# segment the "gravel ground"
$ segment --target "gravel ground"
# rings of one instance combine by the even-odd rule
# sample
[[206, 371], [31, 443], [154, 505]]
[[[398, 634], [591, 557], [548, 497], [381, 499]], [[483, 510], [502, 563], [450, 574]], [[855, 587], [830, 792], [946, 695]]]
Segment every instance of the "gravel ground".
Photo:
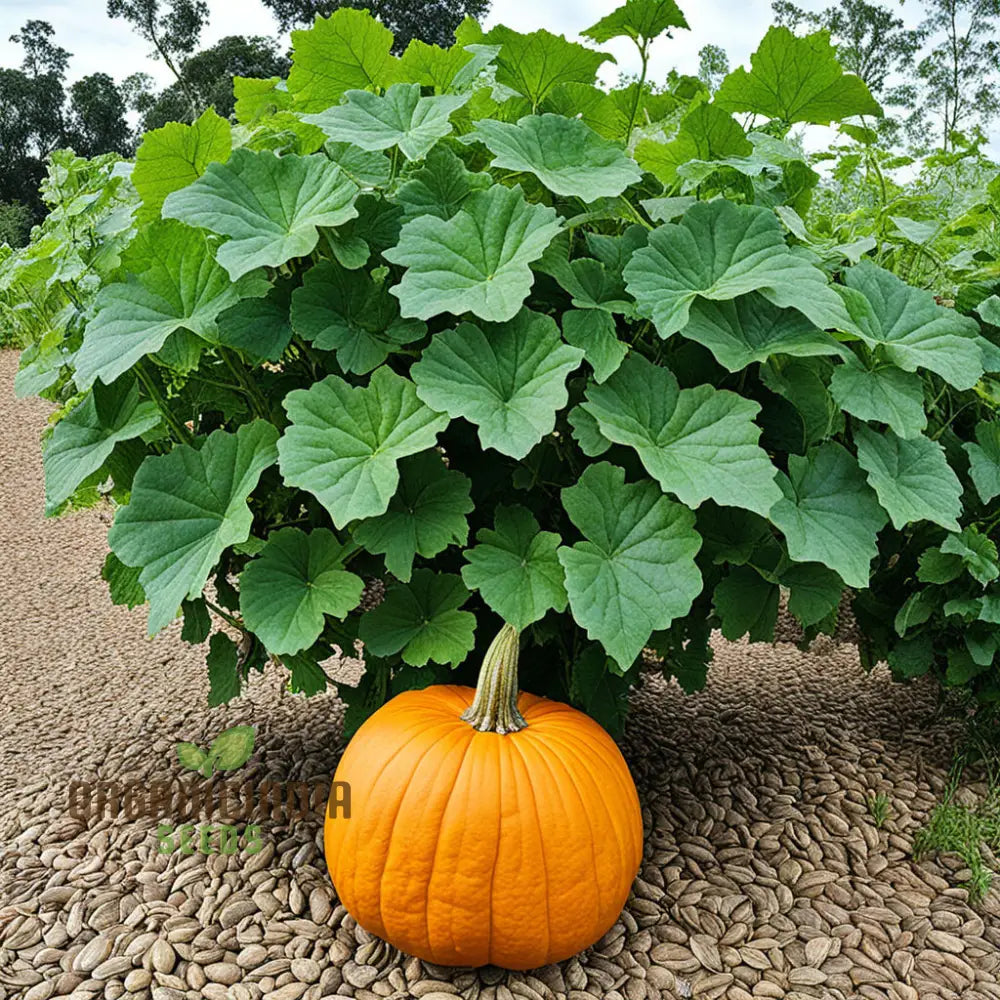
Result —
[[[239, 779], [328, 780], [338, 755], [342, 706], [332, 695], [305, 700], [281, 693], [275, 670], [253, 681], [247, 696], [228, 708], [208, 709], [202, 654], [180, 642], [175, 626], [151, 641], [145, 638], [145, 615], [109, 606], [99, 574], [105, 546], [101, 511], [45, 522], [37, 432], [46, 420], [47, 404], [12, 399], [15, 354], [0, 351], [0, 542], [3, 602], [0, 642], [0, 998], [101, 997], [316, 1000], [322, 996], [468, 998], [487, 1000], [695, 997], [865, 997], [888, 1000], [1000, 998], [1000, 899], [996, 889], [980, 908], [971, 909], [954, 865], [909, 860], [912, 837], [944, 785], [953, 730], [935, 717], [933, 687], [892, 685], [885, 673], [863, 674], [851, 647], [829, 643], [804, 654], [790, 645], [750, 646], [720, 641], [708, 691], [690, 698], [657, 678], [637, 692], [624, 750], [639, 786], [647, 838], [643, 865], [623, 917], [598, 945], [574, 959], [527, 973], [439, 968], [402, 955], [357, 927], [338, 903], [323, 867], [321, 818], [263, 826], [263, 850], [253, 855], [158, 854], [154, 819], [77, 821], [67, 814], [72, 779], [170, 780], [179, 776], [172, 748], [180, 739], [205, 743], [223, 727], [248, 721], [258, 729], [257, 748]], [[864, 802], [877, 791], [890, 796], [889, 818], [877, 829]]]

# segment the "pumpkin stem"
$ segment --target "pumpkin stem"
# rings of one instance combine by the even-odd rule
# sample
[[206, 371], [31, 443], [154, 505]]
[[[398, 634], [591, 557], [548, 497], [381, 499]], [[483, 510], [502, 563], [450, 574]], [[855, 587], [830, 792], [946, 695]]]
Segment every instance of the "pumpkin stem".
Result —
[[494, 639], [486, 653], [481, 668], [473, 704], [460, 717], [479, 731], [490, 731], [502, 734], [519, 731], [528, 725], [518, 708], [518, 680], [519, 632], [512, 626], [506, 623]]

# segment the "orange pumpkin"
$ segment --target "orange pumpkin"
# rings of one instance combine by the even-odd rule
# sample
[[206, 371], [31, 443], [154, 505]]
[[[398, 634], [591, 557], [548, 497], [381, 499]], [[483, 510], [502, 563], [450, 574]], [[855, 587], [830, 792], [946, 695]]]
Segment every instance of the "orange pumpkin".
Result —
[[524, 970], [567, 958], [598, 940], [617, 920], [641, 861], [642, 825], [638, 796], [626, 764], [613, 740], [596, 721], [567, 705], [516, 690], [518, 634], [509, 624], [499, 633], [486, 656], [477, 689], [443, 684], [400, 694], [376, 711], [358, 730], [342, 756], [334, 781], [350, 783], [350, 817], [326, 814], [324, 836], [327, 865], [341, 901], [362, 927], [409, 953], [441, 965], [477, 966], [488, 963]]

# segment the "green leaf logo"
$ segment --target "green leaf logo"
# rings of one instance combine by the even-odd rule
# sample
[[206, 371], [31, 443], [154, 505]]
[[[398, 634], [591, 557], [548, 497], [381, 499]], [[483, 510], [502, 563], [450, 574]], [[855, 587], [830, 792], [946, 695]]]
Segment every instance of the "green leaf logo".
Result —
[[211, 746], [209, 753], [209, 760], [219, 770], [233, 770], [243, 765], [249, 758], [253, 751], [255, 736], [254, 726], [242, 725], [233, 727], [224, 731], [216, 737]]
[[216, 737], [207, 752], [191, 742], [182, 742], [177, 745], [177, 753], [181, 766], [187, 769], [198, 771], [206, 778], [211, 777], [215, 770], [233, 770], [243, 765], [252, 754], [255, 740], [255, 728], [249, 725], [240, 725], [225, 730]]

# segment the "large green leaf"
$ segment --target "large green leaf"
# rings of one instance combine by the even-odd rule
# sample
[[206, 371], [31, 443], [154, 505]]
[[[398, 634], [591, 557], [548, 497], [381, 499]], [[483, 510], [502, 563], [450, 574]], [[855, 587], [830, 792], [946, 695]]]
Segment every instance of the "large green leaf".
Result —
[[562, 539], [553, 532], [541, 531], [535, 518], [526, 508], [519, 506], [507, 507], [501, 506], [496, 509], [495, 529], [482, 529], [477, 534], [477, 544], [464, 552], [467, 563], [462, 569], [462, 578], [469, 589], [478, 589], [489, 607], [505, 621], [519, 630], [540, 619], [551, 609], [561, 612], [566, 609], [567, 597], [564, 584], [564, 571], [556, 552]]
[[229, 157], [232, 148], [231, 129], [228, 121], [216, 114], [211, 107], [190, 125], [171, 122], [161, 128], [146, 133], [135, 155], [135, 165], [130, 178], [143, 202], [142, 208], [137, 212], [137, 221], [144, 224], [159, 218], [162, 205], [167, 195], [193, 182], [204, 173], [210, 163], [224, 161]]
[[340, 169], [318, 156], [275, 155], [268, 151], [253, 152], [240, 147], [225, 164], [210, 163], [202, 177], [190, 185], [167, 196], [162, 214], [231, 238], [217, 251], [217, 258], [233, 280], [260, 266], [276, 267], [293, 258], [307, 255], [315, 249], [319, 238], [318, 227], [336, 227], [358, 215], [354, 204], [359, 189]]
[[350, 90], [345, 94], [346, 102], [314, 115], [305, 115], [304, 120], [319, 127], [330, 139], [349, 143], [369, 151], [378, 151], [396, 147], [410, 160], [422, 159], [439, 140], [452, 131], [449, 115], [467, 102], [469, 94], [422, 97], [418, 83], [397, 83], [388, 88], [383, 96], [363, 90]]
[[957, 389], [970, 389], [983, 373], [982, 353], [977, 342], [978, 326], [975, 320], [938, 305], [931, 292], [908, 285], [895, 275], [869, 261], [865, 260], [842, 272], [845, 285], [841, 292], [859, 334], [871, 347], [879, 347], [884, 358], [908, 372], [913, 372], [922, 367], [935, 372]]
[[234, 282], [215, 261], [205, 234], [174, 221], [161, 221], [144, 228], [123, 258], [130, 273], [125, 281], [106, 284], [96, 296], [94, 316], [87, 325], [82, 346], [75, 356], [75, 381], [80, 388], [87, 388], [97, 379], [110, 384], [146, 354], [158, 352], [173, 332], [185, 329], [213, 343], [217, 339], [216, 318], [243, 297], [264, 295], [269, 285], [259, 276], [248, 275]]
[[288, 290], [273, 287], [266, 297], [245, 299], [218, 315], [216, 334], [218, 343], [238, 349], [255, 361], [278, 361], [292, 339], [293, 333], [289, 315]]
[[583, 359], [583, 350], [562, 343], [554, 319], [524, 308], [511, 321], [501, 324], [460, 324], [457, 329], [438, 332], [411, 371], [420, 399], [434, 410], [466, 419], [478, 426], [481, 445], [521, 459], [545, 436], [553, 430], [557, 411], [567, 404], [566, 377]]
[[423, 87], [429, 87], [439, 94], [463, 90], [491, 63], [499, 49], [495, 46], [457, 43], [446, 49], [434, 44], [429, 44], [418, 38], [412, 38], [400, 59], [395, 76], [398, 81], [419, 84]]
[[318, 112], [336, 104], [344, 93], [352, 89], [371, 89], [387, 87], [395, 78], [397, 60], [391, 54], [394, 34], [366, 11], [342, 7], [327, 18], [317, 16], [311, 29], [292, 31], [292, 65], [288, 78], [288, 89], [293, 95], [296, 108], [303, 112]]
[[868, 474], [868, 480], [897, 530], [917, 520], [929, 520], [951, 531], [959, 531], [958, 518], [962, 511], [960, 482], [948, 464], [942, 445], [921, 435], [908, 439], [902, 439], [889, 430], [881, 434], [866, 426], [858, 426], [853, 430], [859, 464]]
[[580, 120], [553, 114], [523, 116], [516, 124], [486, 119], [480, 121], [464, 141], [477, 140], [485, 144], [494, 155], [491, 167], [534, 174], [549, 190], [559, 195], [578, 197], [587, 203], [603, 197], [616, 197], [643, 177], [640, 168], [617, 144], [602, 138]]
[[684, 215], [680, 223], [662, 225], [650, 233], [647, 246], [636, 251], [623, 271], [629, 292], [635, 297], [639, 310], [653, 320], [661, 337], [665, 338], [686, 327], [692, 302], [699, 296], [714, 300], [729, 300], [756, 290], [778, 307], [795, 307], [820, 327], [851, 325], [845, 308], [827, 282], [826, 274], [786, 246], [781, 225], [773, 212], [759, 206], [738, 205], [722, 199], [694, 204]]
[[683, 118], [672, 141], [663, 143], [648, 139], [639, 140], [635, 152], [636, 160], [643, 169], [652, 173], [665, 184], [671, 185], [677, 180], [677, 169], [692, 160], [710, 161], [733, 157], [745, 157], [753, 153], [753, 148], [743, 129], [730, 113], [713, 104], [703, 102], [694, 106]]
[[566, 589], [573, 616], [591, 638], [599, 641], [624, 671], [632, 664], [654, 630], [667, 628], [672, 620], [686, 614], [702, 587], [702, 578], [694, 560], [702, 541], [694, 529], [694, 514], [686, 507], [668, 500], [651, 480], [626, 485], [624, 470], [603, 461], [587, 468], [576, 485], [562, 490], [562, 503], [571, 520], [587, 540], [558, 549], [558, 557], [566, 572]]
[[595, 381], [601, 383], [617, 370], [628, 351], [628, 346], [617, 338], [615, 321], [612, 315], [600, 309], [571, 309], [564, 312], [562, 316], [563, 335], [567, 343], [584, 351], [584, 356], [593, 369]]
[[448, 424], [448, 417], [425, 406], [417, 397], [414, 384], [383, 366], [373, 373], [367, 388], [355, 387], [333, 374], [307, 389], [293, 390], [283, 402], [291, 422], [278, 444], [281, 470], [287, 485], [298, 486], [314, 494], [326, 508], [339, 529], [352, 520], [384, 514], [399, 482], [398, 459], [433, 447], [437, 434]]
[[95, 384], [92, 391], [57, 423], [44, 448], [46, 502], [49, 507], [56, 507], [71, 496], [82, 482], [101, 468], [118, 443], [138, 437], [154, 429], [162, 419], [156, 404], [148, 400], [140, 400], [138, 383], [130, 379], [119, 379], [112, 385]]
[[830, 391], [839, 407], [859, 419], [886, 423], [901, 438], [912, 438], [919, 435], [926, 426], [927, 419], [923, 404], [923, 384], [919, 375], [892, 365], [877, 365], [872, 368], [867, 367], [852, 353], [844, 355], [844, 364], [835, 367], [830, 383]]
[[752, 421], [761, 409], [758, 403], [708, 385], [682, 390], [670, 369], [656, 366], [634, 351], [604, 384], [588, 386], [582, 409], [596, 419], [601, 433], [608, 440], [635, 448], [644, 466], [665, 491], [673, 493], [691, 508], [710, 498], [720, 504], [748, 509], [765, 515], [782, 494], [775, 481], [776, 470], [759, 444], [760, 428]]
[[439, 455], [432, 450], [401, 459], [399, 466], [401, 481], [384, 514], [361, 522], [353, 533], [354, 540], [371, 552], [384, 555], [387, 570], [404, 582], [409, 581], [415, 555], [430, 558], [440, 553], [450, 545], [464, 545], [468, 535], [467, 515], [475, 508], [470, 496], [471, 481], [459, 472], [446, 468]]
[[329, 529], [317, 528], [308, 534], [298, 528], [287, 527], [272, 534], [258, 556], [247, 564], [240, 577], [240, 610], [246, 626], [260, 638], [269, 652], [277, 654], [293, 654], [314, 644], [323, 630], [326, 614], [341, 619], [358, 606], [364, 586], [362, 578], [343, 569], [344, 548]]
[[139, 580], [141, 568], [126, 566], [114, 553], [109, 551], [101, 570], [101, 577], [108, 585], [109, 596], [113, 604], [126, 606], [131, 609], [146, 602], [146, 597]]
[[220, 429], [210, 434], [199, 450], [181, 444], [165, 455], [147, 457], [134, 478], [129, 504], [118, 509], [107, 539], [112, 550], [125, 565], [142, 567], [140, 582], [149, 601], [149, 633], [154, 635], [175, 617], [184, 598], [198, 597], [221, 554], [228, 546], [248, 540], [253, 516], [246, 502], [264, 470], [275, 462], [278, 431], [269, 423], [257, 419], [240, 427], [234, 434]]
[[431, 150], [423, 166], [410, 174], [408, 180], [397, 190], [397, 201], [402, 206], [405, 220], [416, 218], [422, 215], [432, 215], [444, 220], [449, 220], [458, 212], [467, 197], [474, 192], [488, 188], [492, 182], [490, 175], [484, 172], [469, 172], [460, 158], [444, 145]]
[[606, 61], [616, 62], [614, 57], [606, 53], [597, 52], [585, 46], [567, 41], [562, 35], [555, 35], [543, 29], [526, 34], [522, 34], [502, 25], [497, 25], [484, 38], [485, 43], [502, 45], [496, 59], [496, 81], [513, 89], [525, 97], [537, 108], [552, 88], [560, 84], [575, 82], [589, 84], [594, 82], [598, 68]]
[[807, 356], [842, 354], [848, 353], [833, 337], [818, 328], [796, 309], [779, 309], [756, 291], [732, 300], [715, 302], [707, 299], [697, 299], [692, 306], [689, 321], [682, 331], [683, 336], [701, 344], [712, 352], [720, 364], [732, 372], [740, 371], [755, 362], [762, 362], [776, 354]]
[[988, 503], [1000, 495], [1000, 422], [994, 421], [980, 421], [975, 428], [976, 443], [969, 442], [962, 445], [970, 460], [970, 476], [983, 503]]
[[459, 576], [418, 568], [409, 583], [398, 583], [389, 588], [382, 603], [361, 618], [359, 635], [368, 650], [377, 657], [400, 653], [405, 663], [421, 667], [430, 661], [443, 664], [458, 664], [474, 646], [475, 616], [469, 612], [458, 610], [470, 595]]
[[886, 524], [887, 517], [854, 458], [839, 444], [828, 442], [810, 450], [807, 456], [790, 455], [788, 459], [788, 476], [779, 473], [779, 484], [785, 497], [771, 508], [770, 519], [785, 535], [789, 556], [797, 562], [818, 562], [836, 571], [848, 585], [858, 588], [868, 587], [870, 561], [877, 555], [876, 533]]
[[817, 563], [795, 563], [781, 575], [781, 585], [789, 589], [788, 608], [804, 627], [815, 625], [826, 619], [837, 610], [844, 590], [843, 582], [837, 572]]
[[720, 630], [725, 638], [734, 641], [747, 634], [750, 642], [773, 642], [779, 604], [780, 590], [777, 584], [767, 581], [755, 570], [748, 566], [736, 566], [717, 584], [713, 596], [713, 603], [720, 620]]
[[627, 0], [624, 4], [580, 33], [599, 43], [618, 37], [628, 37], [636, 41], [653, 39], [663, 33], [671, 28], [689, 28], [684, 15], [673, 0]]
[[396, 347], [421, 339], [426, 333], [426, 324], [419, 320], [400, 318], [398, 303], [388, 292], [384, 284], [377, 284], [362, 270], [348, 270], [330, 261], [321, 261], [306, 272], [302, 285], [293, 293], [291, 315], [293, 327], [300, 336], [322, 350], [335, 350], [338, 364], [346, 372], [364, 374], [379, 366]]
[[530, 291], [533, 277], [529, 264], [541, 256], [549, 242], [562, 229], [554, 208], [527, 203], [519, 186], [509, 188], [499, 184], [468, 196], [459, 211], [448, 221], [429, 215], [412, 219], [403, 225], [398, 246], [383, 253], [388, 261], [408, 268], [401, 281], [391, 291], [400, 300], [402, 315], [427, 319], [448, 311], [456, 315], [469, 311], [485, 320], [502, 321], [513, 319]]
[[960, 534], [950, 534], [941, 544], [941, 552], [959, 556], [971, 575], [982, 584], [987, 584], [1000, 577], [1000, 568], [996, 543], [989, 537], [981, 533], [975, 525], [963, 529]]
[[856, 115], [881, 115], [882, 111], [861, 78], [842, 70], [827, 32], [822, 31], [803, 37], [797, 37], [785, 26], [771, 26], [751, 60], [751, 71], [738, 67], [725, 78], [715, 97], [715, 102], [726, 110], [759, 114], [788, 123], [803, 122], [826, 124]]

